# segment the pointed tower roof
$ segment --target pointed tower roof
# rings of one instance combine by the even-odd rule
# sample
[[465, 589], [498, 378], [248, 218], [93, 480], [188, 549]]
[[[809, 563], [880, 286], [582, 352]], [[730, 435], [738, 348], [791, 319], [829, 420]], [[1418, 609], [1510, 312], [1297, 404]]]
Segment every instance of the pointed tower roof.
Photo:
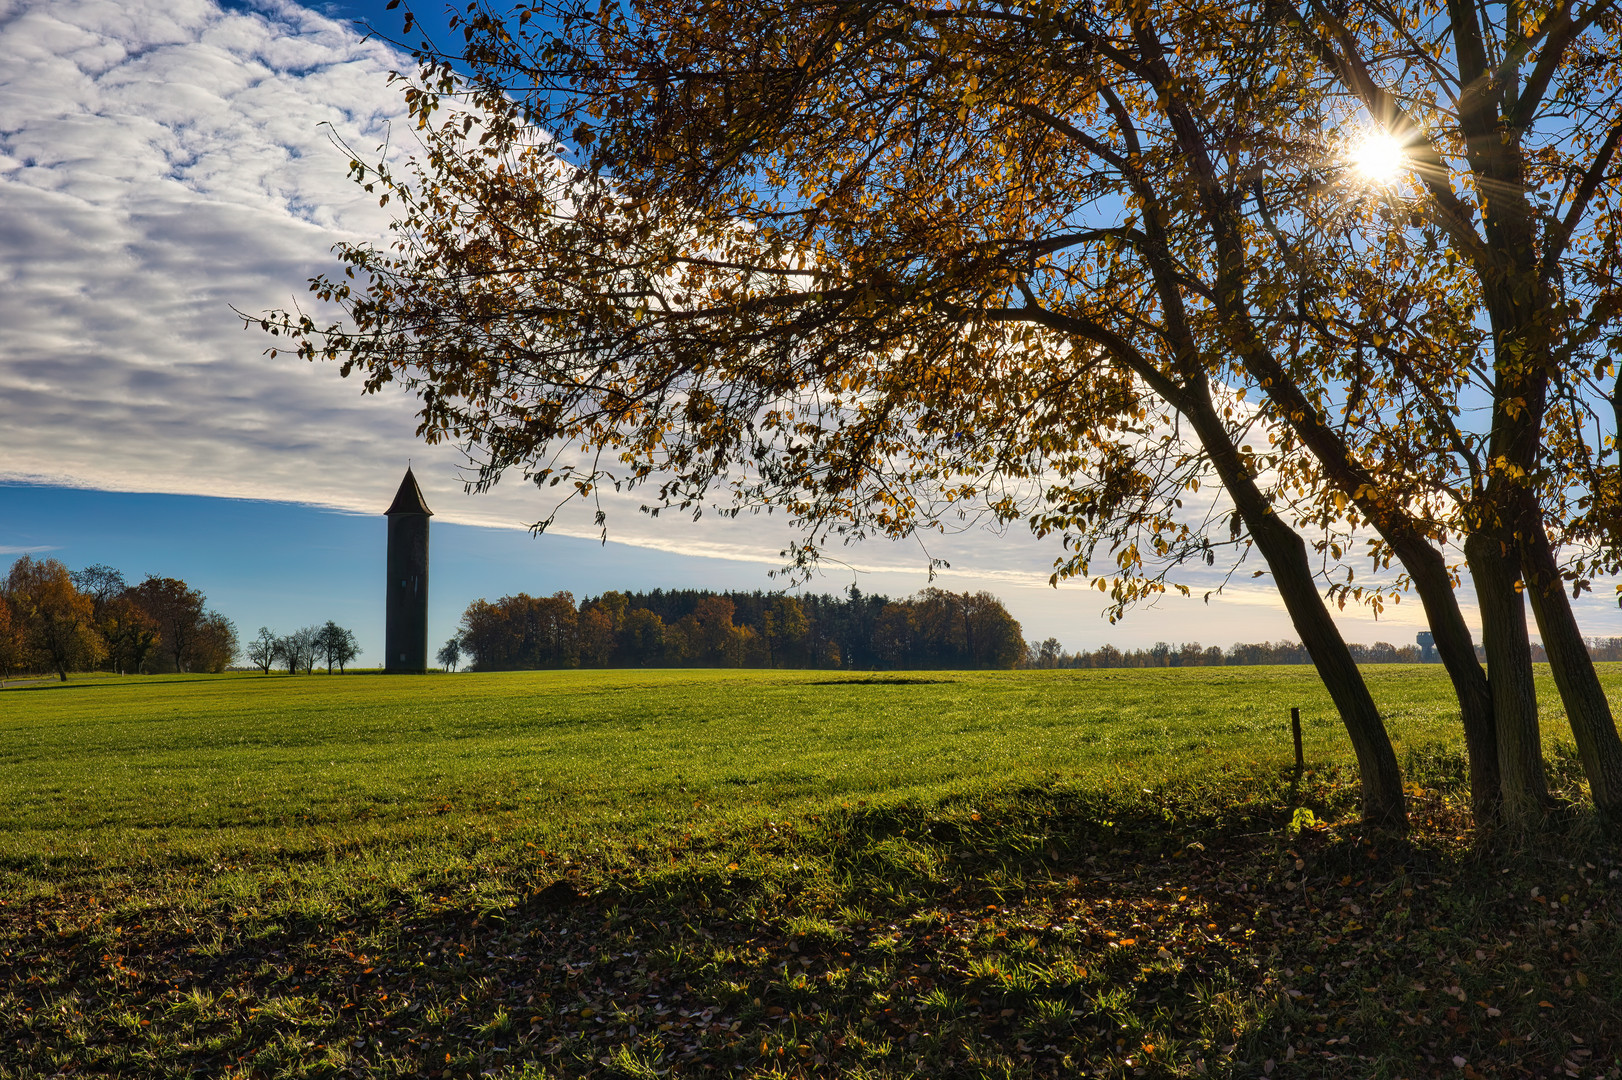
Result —
[[432, 511], [427, 507], [420, 489], [409, 466], [391, 505], [385, 512], [386, 517], [401, 514], [413, 514], [433, 517]]

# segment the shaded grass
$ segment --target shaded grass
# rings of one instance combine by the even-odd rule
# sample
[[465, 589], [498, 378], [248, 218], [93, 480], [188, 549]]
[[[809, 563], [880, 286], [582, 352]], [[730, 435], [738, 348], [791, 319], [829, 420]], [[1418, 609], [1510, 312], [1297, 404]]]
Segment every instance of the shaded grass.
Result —
[[[1443, 682], [1432, 668], [1375, 673], [1415, 785], [1417, 834], [1399, 843], [1332, 826], [1287, 830], [1297, 806], [1334, 823], [1355, 805], [1341, 739], [1309, 674], [1286, 669], [930, 675], [931, 683], [839, 685], [825, 673], [579, 673], [457, 677], [108, 682], [89, 691], [0, 695], [0, 783], [10, 793], [0, 840], [0, 1074], [478, 1075], [1235, 1076], [1605, 1075], [1617, 1063], [1618, 855], [1585, 818], [1522, 849], [1473, 850], [1463, 816], [1463, 771]], [[1289, 704], [1304, 706], [1312, 771], [1298, 790], [1287, 782]], [[1557, 786], [1580, 798], [1576, 763], [1552, 741]]]

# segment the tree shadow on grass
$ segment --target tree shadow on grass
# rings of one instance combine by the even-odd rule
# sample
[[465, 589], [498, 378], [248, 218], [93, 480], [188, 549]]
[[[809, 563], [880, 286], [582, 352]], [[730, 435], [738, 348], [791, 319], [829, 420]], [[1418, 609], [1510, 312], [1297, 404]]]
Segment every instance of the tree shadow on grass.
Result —
[[[1490, 1076], [1499, 1064], [1558, 1067], [1567, 1030], [1592, 1043], [1622, 1018], [1606, 935], [1616, 897], [1575, 898], [1588, 877], [1602, 884], [1618, 852], [1589, 850], [1596, 873], [1538, 856], [1537, 883], [1596, 923], [1576, 982], [1578, 949], [1539, 923], [1524, 932], [1522, 876], [1459, 854], [1320, 830], [1286, 833], [1287, 805], [1257, 799], [1250, 812], [1158, 814], [1154, 797], [1124, 803], [1034, 789], [957, 805], [859, 808], [648, 853], [640, 864], [564, 865], [555, 857], [469, 871], [468, 880], [378, 893], [366, 910], [277, 912], [267, 896], [213, 907], [189, 933], [163, 903], [125, 905], [116, 930], [62, 896], [0, 911], [0, 1023], [18, 1034], [0, 1048], [0, 1064], [18, 1071], [201, 1073], [517, 1076], [526, 1061], [559, 1076], [1028, 1076], [1113, 1075], [1348, 1078], [1372, 1075], [1374, 1062], [1463, 1057]], [[1524, 1001], [1491, 986], [1528, 979]]]

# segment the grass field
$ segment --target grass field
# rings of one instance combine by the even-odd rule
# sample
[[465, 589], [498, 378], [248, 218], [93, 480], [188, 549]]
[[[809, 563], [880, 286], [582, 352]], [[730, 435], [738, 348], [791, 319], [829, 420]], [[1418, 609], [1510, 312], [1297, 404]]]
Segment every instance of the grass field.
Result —
[[[1411, 775], [1417, 831], [1406, 841], [1362, 837], [1344, 823], [1355, 803], [1348, 746], [1309, 668], [860, 675], [820, 672], [577, 672], [439, 676], [93, 678], [0, 691], [0, 1075], [997, 1076], [1225, 1076], [1622, 1075], [1618, 850], [1579, 809], [1549, 834], [1480, 850], [1465, 827], [1456, 718], [1439, 668], [1386, 667], [1370, 678]], [[1544, 724], [1555, 784], [1580, 802], [1577, 776], [1555, 711]], [[1302, 707], [1310, 774], [1292, 786], [1287, 710]]]

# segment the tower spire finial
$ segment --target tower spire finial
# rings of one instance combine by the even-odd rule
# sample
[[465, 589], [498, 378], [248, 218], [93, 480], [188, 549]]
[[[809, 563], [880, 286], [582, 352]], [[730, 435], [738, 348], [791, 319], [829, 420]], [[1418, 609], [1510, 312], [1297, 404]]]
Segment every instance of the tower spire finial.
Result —
[[412, 471], [409, 465], [391, 505], [385, 512], [386, 517], [402, 514], [414, 514], [426, 516], [433, 516], [432, 512], [426, 505], [424, 498]]

